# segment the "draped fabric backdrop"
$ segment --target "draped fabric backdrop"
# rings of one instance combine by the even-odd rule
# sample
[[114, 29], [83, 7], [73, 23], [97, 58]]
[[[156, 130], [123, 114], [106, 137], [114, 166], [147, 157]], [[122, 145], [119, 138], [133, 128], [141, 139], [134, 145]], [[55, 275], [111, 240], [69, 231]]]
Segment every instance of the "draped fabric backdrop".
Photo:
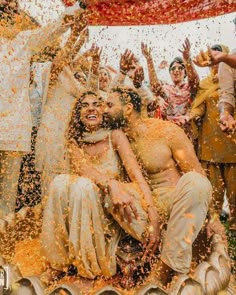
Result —
[[[232, 0], [157, 0], [87, 0], [88, 5], [91, 12], [90, 21], [90, 25], [119, 26], [142, 25], [170, 24], [189, 21], [199, 19], [208, 18], [236, 11], [236, 1]], [[64, 4], [68, 6], [72, 5], [76, 0], [63, 0]]]

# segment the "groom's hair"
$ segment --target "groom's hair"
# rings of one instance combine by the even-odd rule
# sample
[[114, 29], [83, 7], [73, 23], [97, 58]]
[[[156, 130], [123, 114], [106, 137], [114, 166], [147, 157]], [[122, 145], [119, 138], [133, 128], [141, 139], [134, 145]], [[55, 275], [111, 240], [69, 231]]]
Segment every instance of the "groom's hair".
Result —
[[131, 88], [121, 87], [111, 88], [111, 93], [118, 93], [119, 95], [120, 100], [122, 104], [122, 105], [126, 105], [128, 103], [132, 103], [133, 107], [133, 108], [136, 112], [141, 113], [142, 104], [141, 97], [135, 90]]

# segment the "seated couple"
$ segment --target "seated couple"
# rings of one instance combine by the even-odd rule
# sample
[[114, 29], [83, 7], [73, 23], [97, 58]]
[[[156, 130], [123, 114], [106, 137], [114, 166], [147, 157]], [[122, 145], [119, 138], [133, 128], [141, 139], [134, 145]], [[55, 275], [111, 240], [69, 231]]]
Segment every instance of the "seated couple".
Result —
[[[156, 119], [142, 119], [140, 115], [141, 109], [141, 97], [131, 89], [117, 88], [111, 91], [105, 105], [101, 98], [92, 92], [86, 92], [79, 98], [75, 104], [68, 130], [68, 148], [71, 166], [71, 173], [56, 176], [50, 185], [48, 197], [44, 212], [42, 232], [42, 243], [43, 251], [51, 270], [56, 269], [55, 273], [63, 272], [72, 266], [80, 277], [92, 282], [97, 277], [113, 277], [117, 271], [116, 252], [122, 229], [136, 239], [143, 243], [145, 250], [144, 255], [148, 257], [154, 254], [159, 246], [161, 225], [168, 223], [164, 241], [162, 241], [160, 261], [153, 267], [164, 285], [171, 281], [173, 274], [189, 273], [192, 256], [192, 245], [203, 225], [207, 214], [212, 191], [211, 184], [205, 176], [200, 164], [197, 159], [192, 145], [183, 131], [173, 123]], [[118, 128], [113, 130], [104, 128], [103, 116], [105, 111], [107, 115], [106, 124], [117, 127], [122, 126], [123, 131]], [[143, 175], [142, 171], [147, 175], [148, 185]], [[137, 163], [133, 150], [141, 164]], [[125, 178], [124, 167], [129, 180]]]

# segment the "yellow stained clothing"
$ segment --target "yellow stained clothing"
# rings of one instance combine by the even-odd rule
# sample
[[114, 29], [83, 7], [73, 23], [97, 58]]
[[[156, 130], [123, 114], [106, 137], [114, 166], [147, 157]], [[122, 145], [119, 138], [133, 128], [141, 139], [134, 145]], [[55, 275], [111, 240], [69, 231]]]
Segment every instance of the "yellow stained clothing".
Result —
[[[49, 194], [44, 213], [41, 239], [42, 243], [43, 253], [50, 264], [55, 268], [60, 270], [72, 263], [77, 266], [78, 274], [83, 277], [92, 279], [98, 276], [103, 275], [109, 277], [116, 273], [116, 251], [119, 240], [121, 228], [132, 235], [136, 239], [141, 240], [147, 225], [147, 215], [142, 206], [141, 195], [135, 185], [131, 183], [123, 184], [125, 190], [130, 192], [134, 199], [134, 203], [137, 208], [140, 220], [133, 219], [132, 223], [121, 221], [120, 217], [113, 212], [113, 208], [108, 196], [94, 183], [88, 178], [80, 177], [76, 175], [62, 174], [55, 177], [49, 187]], [[111, 139], [109, 139], [109, 150], [105, 151], [99, 158], [90, 157], [90, 161], [96, 169], [116, 179], [120, 179], [120, 167], [118, 154], [113, 149]]]
[[235, 225], [236, 220], [236, 133], [230, 134], [230, 135], [222, 131], [218, 123], [219, 117], [218, 102], [219, 104], [219, 84], [217, 80], [215, 81], [212, 74], [200, 82], [200, 88], [193, 106], [191, 110], [191, 114], [202, 117], [202, 124], [199, 130], [198, 135], [199, 146], [198, 155], [210, 181], [213, 187], [213, 205], [216, 212], [220, 213], [222, 209], [224, 199], [225, 189], [227, 194], [230, 210], [230, 224]]
[[200, 82], [200, 87], [196, 98], [194, 102], [191, 110], [191, 114], [202, 117], [202, 124], [198, 133], [199, 147], [198, 155], [200, 160], [213, 162], [220, 163], [236, 163], [236, 134], [229, 135], [221, 130], [218, 123], [219, 117], [218, 103], [219, 97], [219, 86], [218, 81], [214, 81], [213, 75], [209, 75], [209, 76]]
[[204, 223], [212, 193], [212, 186], [206, 177], [196, 172], [188, 172], [180, 178], [176, 186], [170, 187], [157, 187], [153, 184], [153, 196], [156, 207], [162, 221], [167, 223], [167, 230], [164, 239], [161, 254], [161, 260], [175, 271], [182, 273], [188, 273], [190, 269], [192, 258], [192, 245]]

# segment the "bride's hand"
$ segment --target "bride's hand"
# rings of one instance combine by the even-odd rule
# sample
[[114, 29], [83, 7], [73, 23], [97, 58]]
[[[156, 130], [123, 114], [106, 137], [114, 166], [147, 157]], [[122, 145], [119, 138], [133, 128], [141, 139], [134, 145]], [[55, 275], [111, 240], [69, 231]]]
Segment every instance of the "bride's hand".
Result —
[[116, 180], [112, 180], [109, 184], [109, 189], [111, 197], [111, 200], [113, 204], [115, 213], [119, 214], [122, 220], [126, 220], [130, 223], [131, 223], [133, 218], [137, 219], [139, 218], [138, 213], [133, 201], [133, 197], [127, 192], [124, 189], [121, 184], [117, 181]]

